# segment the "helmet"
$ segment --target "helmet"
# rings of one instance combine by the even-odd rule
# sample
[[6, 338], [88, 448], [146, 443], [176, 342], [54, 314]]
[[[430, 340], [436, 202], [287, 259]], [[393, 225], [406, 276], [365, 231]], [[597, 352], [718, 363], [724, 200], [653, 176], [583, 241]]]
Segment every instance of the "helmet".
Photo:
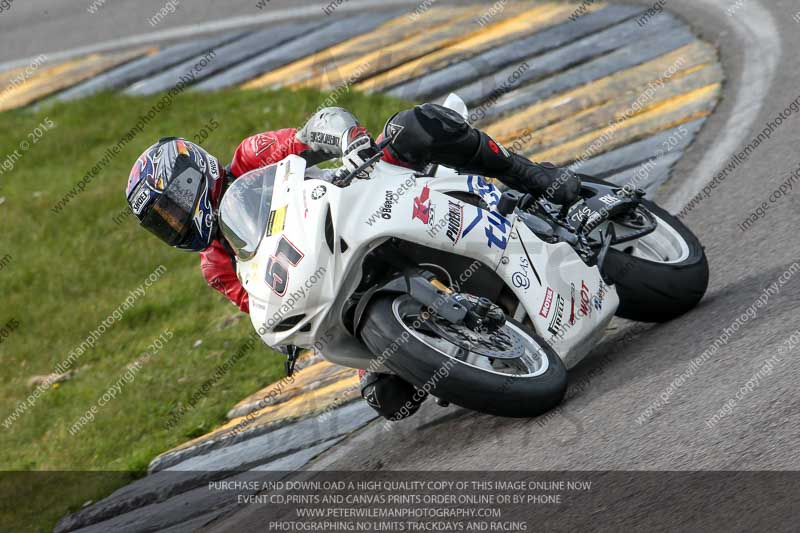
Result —
[[128, 205], [143, 227], [171, 246], [188, 251], [203, 251], [210, 245], [215, 233], [215, 217], [212, 199], [218, 194], [221, 183], [219, 165], [217, 159], [195, 144], [180, 138], [162, 138], [144, 152], [132, 168], [126, 190]]

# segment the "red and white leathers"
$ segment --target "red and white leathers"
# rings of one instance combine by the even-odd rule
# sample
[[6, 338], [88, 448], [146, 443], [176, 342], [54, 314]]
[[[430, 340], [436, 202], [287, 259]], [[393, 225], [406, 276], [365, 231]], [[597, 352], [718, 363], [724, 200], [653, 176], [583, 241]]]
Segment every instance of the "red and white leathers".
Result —
[[[234, 179], [251, 170], [279, 162], [290, 154], [299, 155], [310, 150], [310, 147], [296, 138], [297, 130], [292, 127], [275, 131], [261, 133], [247, 138], [240, 144], [235, 153], [230, 168], [230, 173]], [[248, 296], [237, 276], [233, 256], [219, 240], [214, 240], [209, 248], [200, 253], [201, 268], [204, 276], [209, 285], [221, 293], [246, 313], [250, 312]], [[216, 190], [216, 197], [212, 198], [214, 205], [219, 205], [221, 190]]]
[[[388, 121], [381, 136], [392, 136], [392, 141], [384, 150], [383, 159], [389, 163], [414, 168], [430, 163], [441, 164], [462, 171], [494, 176], [518, 191], [543, 194], [561, 205], [574, 203], [580, 188], [580, 179], [572, 172], [547, 163], [537, 164], [506, 150], [487, 134], [472, 127], [456, 112], [435, 104], [425, 104], [396, 114]], [[251, 170], [278, 162], [291, 154], [303, 156], [311, 165], [336, 157], [341, 157], [346, 168], [357, 168], [378, 150], [374, 142], [363, 141], [368, 135], [351, 113], [342, 108], [330, 107], [318, 110], [300, 130], [290, 128], [259, 134], [245, 139], [235, 152], [229, 172], [234, 179]], [[201, 254], [201, 266], [207, 282], [245, 312], [249, 312], [248, 297], [236, 275], [233, 255], [220, 240], [216, 240]], [[212, 204], [218, 207], [222, 190], [212, 191]]]
[[[316, 155], [320, 153], [298, 139], [298, 130], [290, 127], [275, 131], [265, 132], [246, 138], [235, 151], [229, 174], [234, 179], [254, 169], [277, 163], [289, 155], [310, 155], [314, 159], [325, 159], [329, 157], [324, 154], [320, 157]], [[248, 296], [236, 274], [234, 257], [221, 241], [215, 239], [208, 248], [200, 253], [201, 268], [204, 276], [209, 285], [221, 293], [244, 312], [249, 313], [249, 303]], [[212, 201], [214, 205], [219, 205], [222, 189], [212, 192]], [[403, 164], [386, 152], [383, 156], [392, 162]]]

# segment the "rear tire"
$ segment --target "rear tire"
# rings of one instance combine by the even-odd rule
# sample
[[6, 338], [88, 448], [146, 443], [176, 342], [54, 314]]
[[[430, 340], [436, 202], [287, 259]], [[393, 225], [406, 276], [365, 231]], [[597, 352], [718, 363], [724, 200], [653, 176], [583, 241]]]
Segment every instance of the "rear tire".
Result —
[[562, 361], [546, 341], [510, 318], [503, 327], [540, 349], [535, 352], [542, 360], [542, 372], [537, 375], [520, 375], [504, 374], [480, 368], [446, 354], [424, 342], [425, 336], [417, 336], [398, 316], [408, 317], [423, 306], [407, 295], [378, 295], [365, 315], [361, 332], [362, 339], [372, 352], [382, 358], [385, 366], [418, 388], [428, 387], [428, 392], [439, 398], [470, 409], [488, 414], [511, 417], [534, 417], [546, 412], [560, 403], [566, 391], [567, 373]]
[[662, 263], [633, 256], [623, 251], [613, 248], [609, 249], [603, 269], [604, 273], [615, 285], [620, 300], [620, 304], [616, 314], [623, 318], [645, 322], [664, 322], [675, 318], [689, 311], [699, 303], [706, 291], [709, 279], [708, 262], [702, 246], [697, 238], [680, 220], [650, 201], [642, 200], [642, 206], [671, 227], [685, 242], [688, 247], [688, 256], [679, 262]]

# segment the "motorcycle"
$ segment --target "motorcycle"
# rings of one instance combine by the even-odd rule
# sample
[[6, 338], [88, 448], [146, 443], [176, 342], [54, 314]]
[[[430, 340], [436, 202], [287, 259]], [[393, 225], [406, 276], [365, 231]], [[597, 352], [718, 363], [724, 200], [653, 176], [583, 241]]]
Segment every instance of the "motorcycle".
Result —
[[[581, 199], [572, 206], [561, 206], [511, 190], [502, 191], [483, 176], [461, 175], [443, 166], [421, 173], [380, 161], [380, 154], [363, 166], [375, 163], [369, 179], [353, 179], [360, 169], [348, 174], [337, 172], [335, 183], [324, 180], [299, 157], [291, 156], [276, 164], [251, 171], [237, 179], [224, 194], [219, 214], [223, 235], [236, 253], [237, 272], [250, 299], [250, 321], [268, 346], [288, 346], [287, 372], [291, 373], [299, 348], [314, 349], [330, 362], [349, 367], [396, 374], [446, 404], [450, 402], [480, 412], [509, 417], [534, 417], [554, 407], [564, 398], [568, 370], [597, 344], [613, 316], [649, 322], [665, 322], [690, 310], [702, 299], [708, 285], [708, 264], [699, 240], [682, 222], [642, 196], [643, 192], [582, 175]], [[466, 105], [453, 94], [444, 104], [466, 116]]]

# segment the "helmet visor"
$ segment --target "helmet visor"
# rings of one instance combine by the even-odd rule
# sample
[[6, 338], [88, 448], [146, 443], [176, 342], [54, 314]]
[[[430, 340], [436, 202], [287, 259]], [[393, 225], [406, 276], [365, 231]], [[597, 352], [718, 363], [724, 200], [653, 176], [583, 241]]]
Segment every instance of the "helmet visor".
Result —
[[165, 189], [158, 197], [141, 221], [142, 225], [162, 240], [171, 246], [177, 246], [183, 242], [191, 228], [198, 199], [203, 189], [206, 185], [203, 173], [191, 162], [187, 156], [180, 156], [176, 162], [176, 171]]

